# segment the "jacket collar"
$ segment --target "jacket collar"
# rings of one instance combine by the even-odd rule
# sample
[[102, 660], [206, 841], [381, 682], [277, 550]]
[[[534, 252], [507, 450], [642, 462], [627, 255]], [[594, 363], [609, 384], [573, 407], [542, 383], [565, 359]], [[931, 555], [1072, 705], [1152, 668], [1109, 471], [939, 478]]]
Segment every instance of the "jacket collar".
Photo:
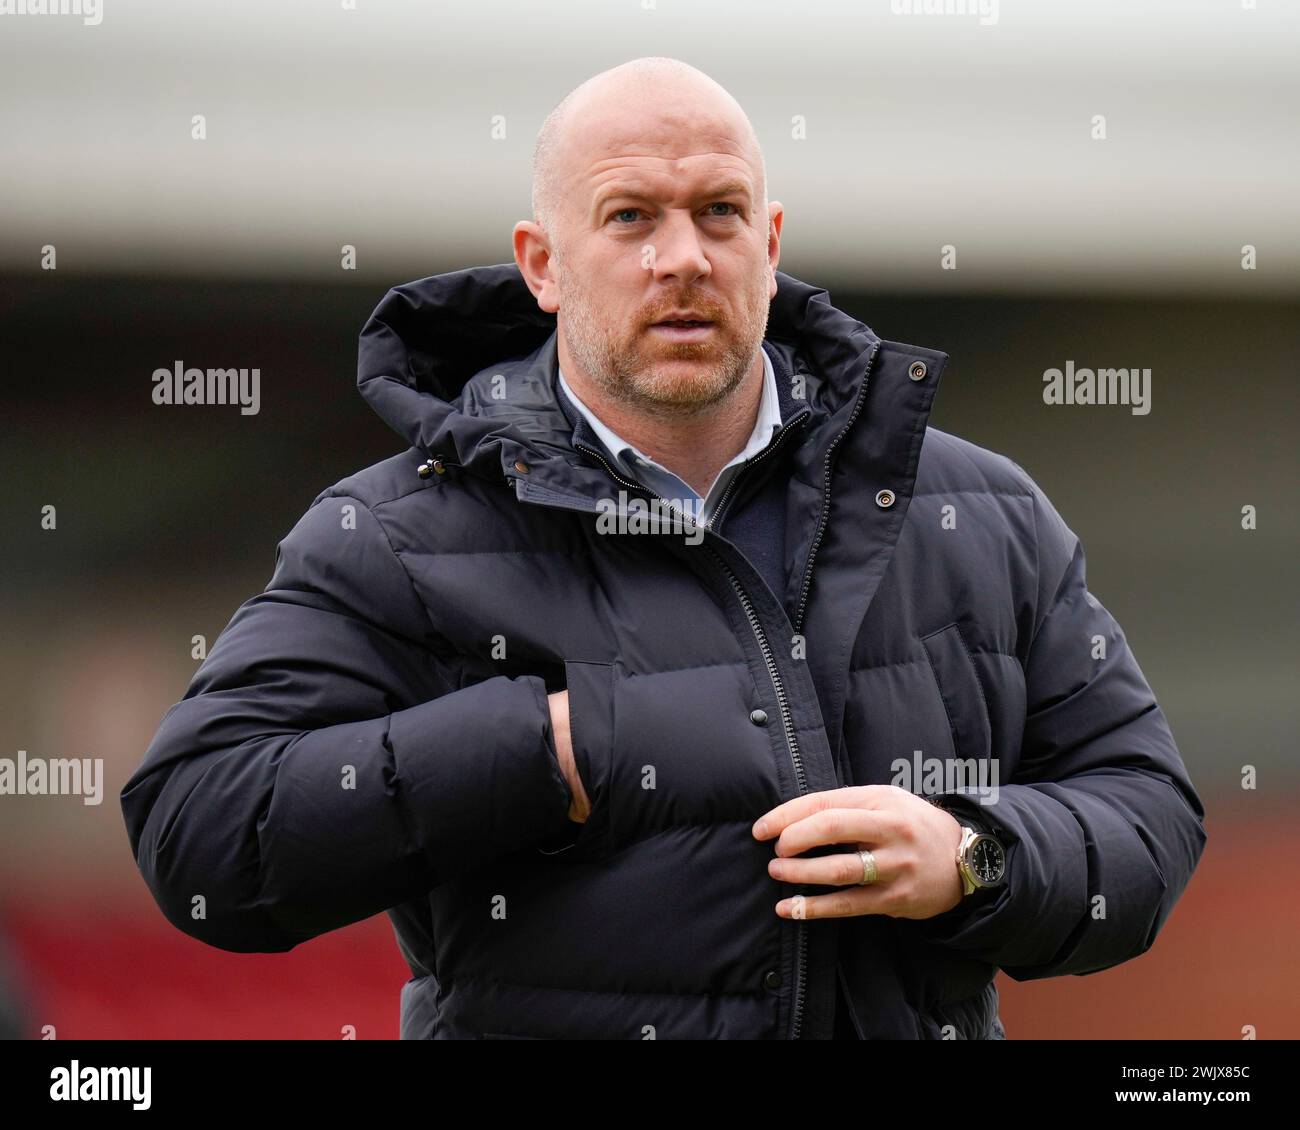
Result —
[[[514, 262], [434, 275], [390, 289], [363, 328], [359, 343], [358, 389], [375, 411], [411, 444], [465, 471], [493, 481], [514, 480], [519, 498], [579, 509], [594, 509], [596, 498], [609, 494], [609, 474], [581, 451], [581, 444], [601, 450], [593, 429], [558, 395], [556, 317], [540, 310]], [[850, 419], [869, 368], [884, 344], [870, 328], [830, 304], [828, 292], [778, 271], [764, 345], [773, 361], [784, 423], [797, 416], [808, 432], [799, 462], [815, 463]], [[884, 399], [911, 411], [907, 417], [866, 412], [855, 428], [914, 433], [928, 414], [931, 396]], [[945, 355], [922, 351], [933, 359]]]

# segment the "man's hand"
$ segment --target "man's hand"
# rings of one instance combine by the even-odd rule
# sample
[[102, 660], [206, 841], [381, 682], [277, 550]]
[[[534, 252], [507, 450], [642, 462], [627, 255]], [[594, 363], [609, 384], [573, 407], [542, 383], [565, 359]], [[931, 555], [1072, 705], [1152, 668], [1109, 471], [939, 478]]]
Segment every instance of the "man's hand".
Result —
[[[950, 813], [897, 786], [869, 785], [811, 793], [779, 805], [757, 821], [752, 832], [759, 841], [776, 836], [776, 858], [769, 863], [770, 876], [786, 882], [852, 886], [824, 895], [783, 900], [775, 906], [779, 916], [794, 918], [843, 917], [877, 913], [899, 918], [926, 919], [957, 906], [963, 896], [963, 885], [955, 861], [962, 827]], [[871, 850], [877, 864], [878, 880], [868, 885], [860, 885], [863, 871], [858, 849]], [[820, 844], [849, 844], [846, 853], [803, 859], [791, 858]]]
[[591, 807], [575, 763], [569, 724], [568, 697], [567, 690], [548, 694], [550, 712], [559, 764], [573, 796], [568, 815], [570, 820], [584, 824], [589, 816]]

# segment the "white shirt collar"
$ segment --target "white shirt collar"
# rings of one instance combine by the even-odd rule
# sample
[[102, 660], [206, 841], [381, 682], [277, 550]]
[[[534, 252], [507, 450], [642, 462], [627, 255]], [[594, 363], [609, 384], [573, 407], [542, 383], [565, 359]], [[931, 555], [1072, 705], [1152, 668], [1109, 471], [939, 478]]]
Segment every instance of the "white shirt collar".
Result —
[[[754, 428], [745, 447], [722, 468], [711, 487], [704, 504], [709, 507], [730, 476], [731, 469], [751, 458], [765, 448], [782, 423], [773, 365], [766, 349], [760, 345], [764, 366], [763, 389]], [[610, 428], [574, 393], [557, 362], [558, 377], [565, 393], [588, 421], [604, 445], [634, 478], [650, 469], [670, 478], [692, 494], [696, 494], [680, 478], [625, 440]]]

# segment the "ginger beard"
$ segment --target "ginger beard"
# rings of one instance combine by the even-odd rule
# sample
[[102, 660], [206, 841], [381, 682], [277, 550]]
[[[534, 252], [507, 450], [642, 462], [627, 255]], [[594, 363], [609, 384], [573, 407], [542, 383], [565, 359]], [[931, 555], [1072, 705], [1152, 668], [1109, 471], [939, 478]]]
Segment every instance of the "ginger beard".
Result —
[[[582, 285], [582, 271], [569, 272], [553, 254], [552, 267], [560, 295], [558, 321], [569, 351], [587, 375], [608, 395], [646, 414], [678, 418], [693, 415], [720, 403], [740, 385], [753, 364], [766, 329], [769, 307], [767, 263], [764, 259], [746, 286], [737, 310], [739, 319], [710, 296], [690, 290], [665, 297], [627, 323], [610, 324], [601, 316], [610, 305]], [[715, 324], [712, 333], [702, 342], [675, 342], [648, 328], [655, 322], [680, 309], [694, 310]]]

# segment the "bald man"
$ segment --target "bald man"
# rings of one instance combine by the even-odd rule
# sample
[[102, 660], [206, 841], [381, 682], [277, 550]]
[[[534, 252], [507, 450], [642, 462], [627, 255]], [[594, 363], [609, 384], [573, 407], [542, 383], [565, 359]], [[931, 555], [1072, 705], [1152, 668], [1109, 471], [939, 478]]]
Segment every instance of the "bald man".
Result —
[[1022, 979], [1096, 971], [1145, 951], [1185, 886], [1205, 842], [1202, 808], [1153, 696], [1112, 617], [1087, 591], [1080, 542], [1022, 467], [926, 424], [945, 354], [880, 338], [814, 288], [777, 270], [783, 208], [768, 199], [762, 155], [741, 107], [711, 79], [679, 61], [652, 57], [617, 66], [576, 88], [544, 122], [534, 158], [534, 217], [513, 229], [514, 262], [437, 275], [391, 289], [361, 332], [358, 389], [411, 447], [324, 490], [280, 545], [268, 590], [241, 606], [164, 722], [121, 798], [134, 853], [159, 905], [178, 928], [226, 950], [278, 950], [384, 910], [412, 972], [400, 995], [403, 1038], [1001, 1039], [996, 969]]
[[[780, 420], [774, 395], [763, 396], [770, 363], [760, 347], [776, 285], [783, 207], [768, 201], [764, 160], [751, 122], [734, 98], [707, 75], [675, 61], [647, 58], [610, 69], [581, 84], [555, 109], [539, 137], [534, 172], [535, 221], [519, 221], [512, 234], [515, 260], [540, 308], [558, 315], [559, 388], [616, 455], [624, 443], [632, 448], [623, 468], [706, 523], [739, 466], [763, 452]], [[780, 490], [767, 490], [745, 516], [732, 511], [728, 534], [760, 568], [776, 593], [785, 586], [778, 549], [785, 505]], [[937, 812], [927, 821], [935, 836], [925, 879], [933, 906], [944, 910], [959, 898], [959, 878], [951, 862], [961, 833], [955, 818]], [[584, 821], [589, 802], [573, 763], [565, 690], [549, 695], [561, 763], [575, 795], [573, 818]], [[833, 1033], [836, 1039], [857, 1039], [838, 989]]]
[[755, 424], [764, 388], [763, 340], [775, 279], [783, 211], [779, 202], [768, 202], [762, 155], [746, 115], [725, 90], [691, 68], [651, 63], [619, 66], [581, 85], [560, 107], [539, 141], [534, 206], [539, 221], [520, 221], [513, 230], [514, 257], [540, 307], [559, 316], [559, 365], [566, 384], [589, 411], [646, 457], [671, 470], [689, 489], [706, 498], [722, 470], [745, 447]]

